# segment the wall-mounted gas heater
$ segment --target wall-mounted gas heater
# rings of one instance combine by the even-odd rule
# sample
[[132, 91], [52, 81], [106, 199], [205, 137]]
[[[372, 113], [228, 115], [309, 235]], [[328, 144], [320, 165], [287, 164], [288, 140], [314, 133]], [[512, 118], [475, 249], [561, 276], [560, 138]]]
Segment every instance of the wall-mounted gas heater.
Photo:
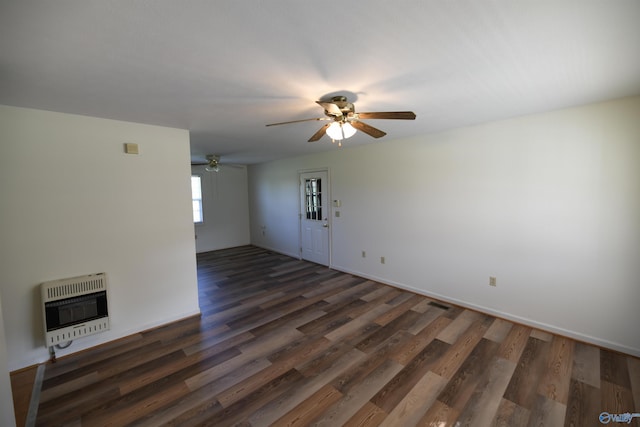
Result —
[[41, 283], [42, 304], [45, 334], [45, 346], [50, 347], [82, 337], [109, 330], [110, 326], [109, 321], [107, 298], [107, 282], [105, 273], [99, 273]]

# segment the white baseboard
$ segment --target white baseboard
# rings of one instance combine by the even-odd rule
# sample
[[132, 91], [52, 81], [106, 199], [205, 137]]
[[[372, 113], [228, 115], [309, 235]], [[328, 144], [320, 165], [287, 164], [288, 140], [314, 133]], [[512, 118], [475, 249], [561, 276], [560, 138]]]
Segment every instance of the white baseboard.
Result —
[[405, 284], [378, 277], [333, 264], [330, 268], [343, 272], [399, 288], [442, 301], [487, 314], [527, 326], [583, 342], [637, 357], [640, 357], [640, 349], [634, 348], [621, 344], [578, 332], [566, 329], [509, 313], [493, 309], [462, 300], [412, 287]]

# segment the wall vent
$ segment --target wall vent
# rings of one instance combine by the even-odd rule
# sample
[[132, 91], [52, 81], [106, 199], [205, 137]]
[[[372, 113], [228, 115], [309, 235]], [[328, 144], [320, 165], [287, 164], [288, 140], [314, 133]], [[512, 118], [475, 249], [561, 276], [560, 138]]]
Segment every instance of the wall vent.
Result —
[[41, 284], [42, 305], [44, 324], [45, 346], [50, 347], [57, 344], [64, 343], [82, 337], [109, 330], [110, 326], [107, 298], [107, 282], [105, 272], [45, 282]]

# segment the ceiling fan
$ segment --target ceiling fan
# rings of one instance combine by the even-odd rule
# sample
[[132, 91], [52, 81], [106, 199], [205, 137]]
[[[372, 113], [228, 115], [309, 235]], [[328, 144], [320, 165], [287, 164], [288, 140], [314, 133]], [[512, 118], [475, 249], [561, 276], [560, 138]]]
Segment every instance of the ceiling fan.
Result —
[[192, 161], [191, 164], [193, 166], [207, 165], [205, 170], [209, 172], [218, 172], [220, 165], [220, 155], [214, 155], [210, 154], [206, 156], [206, 161], [196, 162]]
[[191, 164], [193, 166], [199, 166], [206, 165], [205, 170], [209, 172], [219, 172], [221, 166], [230, 166], [236, 168], [244, 168], [244, 165], [234, 164], [230, 164], [226, 163], [222, 164], [220, 161], [220, 156], [218, 155], [208, 154], [210, 155], [206, 155], [206, 161], [192, 161]]
[[356, 113], [353, 103], [349, 102], [345, 96], [334, 96], [328, 101], [317, 101], [315, 102], [324, 108], [325, 117], [298, 120], [268, 124], [265, 126], [272, 126], [295, 123], [310, 121], [331, 121], [317, 131], [308, 141], [311, 142], [317, 141], [323, 137], [326, 133], [334, 142], [343, 140], [352, 136], [359, 130], [375, 138], [384, 137], [386, 133], [360, 120], [365, 119], [384, 119], [407, 120], [414, 120], [416, 117], [415, 113], [408, 111], [386, 112], [370, 112]]

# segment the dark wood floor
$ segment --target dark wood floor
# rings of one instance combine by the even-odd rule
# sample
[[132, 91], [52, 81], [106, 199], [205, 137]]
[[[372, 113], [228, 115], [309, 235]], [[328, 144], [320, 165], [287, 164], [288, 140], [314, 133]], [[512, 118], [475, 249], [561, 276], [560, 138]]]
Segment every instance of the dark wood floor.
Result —
[[[605, 411], [613, 414], [640, 412], [640, 360], [475, 312], [254, 247], [243, 247], [198, 255], [198, 273], [202, 315], [133, 336], [60, 360], [46, 369], [37, 420], [40, 426], [174, 425], [249, 426], [283, 425], [494, 426], [600, 426], [599, 414]], [[631, 425], [640, 426], [638, 417]]]
[[28, 414], [31, 397], [38, 367], [39, 366], [35, 365], [18, 371], [11, 372], [10, 376], [16, 424], [19, 427], [25, 426]]

